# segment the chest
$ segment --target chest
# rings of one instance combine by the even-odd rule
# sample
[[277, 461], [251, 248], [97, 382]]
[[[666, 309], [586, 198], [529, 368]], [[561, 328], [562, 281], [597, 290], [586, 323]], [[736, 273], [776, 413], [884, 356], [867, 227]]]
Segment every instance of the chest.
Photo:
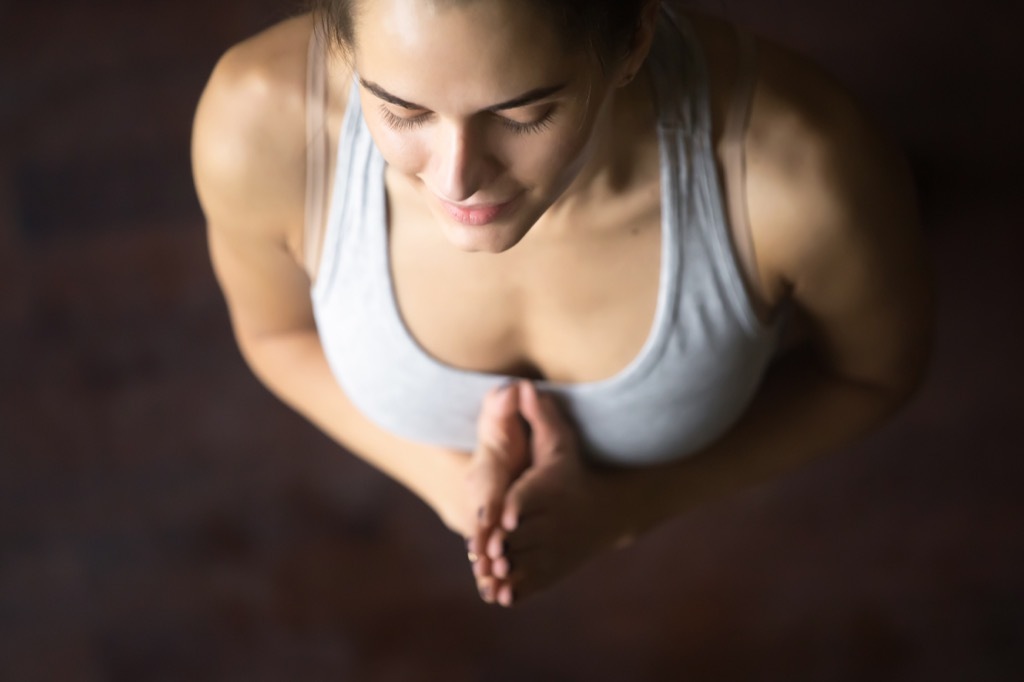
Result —
[[429, 217], [403, 206], [392, 206], [388, 246], [392, 282], [398, 309], [408, 332], [428, 355], [447, 365], [471, 371], [506, 374], [567, 383], [596, 381], [616, 375], [639, 354], [651, 330], [658, 302], [661, 249], [661, 224], [657, 201], [623, 202], [624, 209], [606, 217], [582, 216], [589, 224], [572, 236], [554, 239], [532, 235], [502, 254], [464, 253], [439, 240]]

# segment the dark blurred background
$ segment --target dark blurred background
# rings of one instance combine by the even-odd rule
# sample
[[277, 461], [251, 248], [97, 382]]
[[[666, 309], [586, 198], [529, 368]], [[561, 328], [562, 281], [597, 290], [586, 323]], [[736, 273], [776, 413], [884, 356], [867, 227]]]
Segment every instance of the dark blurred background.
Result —
[[227, 46], [297, 10], [291, 0], [0, 1], [0, 680], [23, 681], [276, 680], [1024, 680], [1024, 474], [1021, 247], [1023, 3], [905, 0], [829, 4], [812, 0], [710, 0], [699, 4], [797, 48], [832, 71], [909, 153], [918, 179], [939, 297], [938, 335], [932, 375], [915, 403], [880, 432], [787, 478], [671, 522], [628, 551], [603, 557], [551, 592], [510, 612], [486, 607], [476, 598], [461, 545], [419, 501], [315, 432], [262, 389], [240, 361], [207, 259], [202, 219], [191, 185], [187, 148], [192, 112], [214, 60]]

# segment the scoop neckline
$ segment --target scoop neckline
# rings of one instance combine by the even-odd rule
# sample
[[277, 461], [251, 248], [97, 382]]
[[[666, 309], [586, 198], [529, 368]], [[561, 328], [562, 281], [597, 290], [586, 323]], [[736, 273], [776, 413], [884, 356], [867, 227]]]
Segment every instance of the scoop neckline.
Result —
[[430, 354], [416, 339], [407, 326], [398, 305], [392, 274], [385, 174], [388, 166], [382, 163], [378, 212], [380, 224], [374, 227], [382, 237], [377, 243], [381, 250], [376, 254], [385, 285], [386, 315], [388, 323], [396, 329], [403, 342], [411, 349], [417, 361], [428, 365], [435, 371], [489, 384], [510, 381], [528, 380], [540, 388], [564, 393], [600, 391], [618, 387], [641, 378], [660, 354], [670, 328], [671, 303], [675, 298], [678, 276], [679, 260], [677, 256], [679, 234], [673, 227], [678, 220], [673, 202], [668, 194], [675, 181], [675, 165], [665, 156], [672, 151], [665, 138], [670, 125], [666, 125], [662, 101], [661, 81], [650, 65], [650, 58], [645, 66], [651, 73], [651, 85], [655, 114], [656, 133], [658, 140], [660, 215], [660, 243], [658, 289], [655, 313], [643, 345], [629, 363], [609, 377], [592, 381], [572, 382], [553, 381], [546, 379], [529, 379], [514, 375], [461, 368], [442, 361]]

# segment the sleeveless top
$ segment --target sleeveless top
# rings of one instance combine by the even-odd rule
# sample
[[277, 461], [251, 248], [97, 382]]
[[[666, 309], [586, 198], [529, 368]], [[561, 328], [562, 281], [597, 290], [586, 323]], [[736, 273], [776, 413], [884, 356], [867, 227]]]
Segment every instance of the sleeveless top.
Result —
[[[654, 323], [642, 348], [630, 364], [610, 379], [581, 383], [534, 381], [539, 390], [553, 393], [578, 430], [585, 456], [596, 462], [619, 465], [645, 465], [670, 461], [699, 451], [721, 436], [745, 411], [777, 346], [782, 319], [762, 324], [752, 308], [731, 237], [712, 144], [708, 75], [696, 38], [684, 17], [663, 12], [648, 61], [655, 96], [659, 145], [662, 219], [659, 289]], [[308, 212], [311, 271], [317, 272], [311, 295], [318, 332], [332, 373], [351, 402], [370, 420], [400, 438], [471, 452], [476, 446], [477, 420], [485, 392], [513, 377], [460, 369], [440, 362], [418, 345], [401, 318], [390, 277], [384, 161], [365, 126], [354, 81], [339, 137], [335, 180], [326, 203], [323, 194], [323, 60], [314, 38], [310, 56]], [[739, 149], [752, 86], [753, 39], [740, 31], [741, 76], [731, 121], [740, 121], [733, 148]], [[317, 238], [325, 202], [328, 209], [322, 238]]]

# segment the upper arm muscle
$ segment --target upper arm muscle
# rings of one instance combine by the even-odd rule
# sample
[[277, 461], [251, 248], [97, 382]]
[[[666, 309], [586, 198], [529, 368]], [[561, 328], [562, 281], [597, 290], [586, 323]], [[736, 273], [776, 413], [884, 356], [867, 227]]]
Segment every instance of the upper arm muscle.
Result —
[[301, 231], [304, 170], [304, 114], [301, 89], [304, 61], [244, 44], [229, 51], [219, 62], [199, 103], [193, 130], [193, 167], [195, 183], [207, 222], [211, 257], [240, 340], [313, 327], [308, 278], [289, 247], [291, 236]]
[[768, 115], [758, 142], [752, 150], [748, 184], [753, 230], [759, 255], [778, 281], [784, 282], [797, 306], [809, 318], [813, 343], [830, 369], [845, 378], [901, 392], [917, 384], [926, 364], [931, 322], [931, 301], [914, 195], [907, 165], [899, 153], [883, 141], [841, 91], [814, 72], [797, 75], [800, 89], [788, 103], [784, 93], [769, 93], [761, 98]]

